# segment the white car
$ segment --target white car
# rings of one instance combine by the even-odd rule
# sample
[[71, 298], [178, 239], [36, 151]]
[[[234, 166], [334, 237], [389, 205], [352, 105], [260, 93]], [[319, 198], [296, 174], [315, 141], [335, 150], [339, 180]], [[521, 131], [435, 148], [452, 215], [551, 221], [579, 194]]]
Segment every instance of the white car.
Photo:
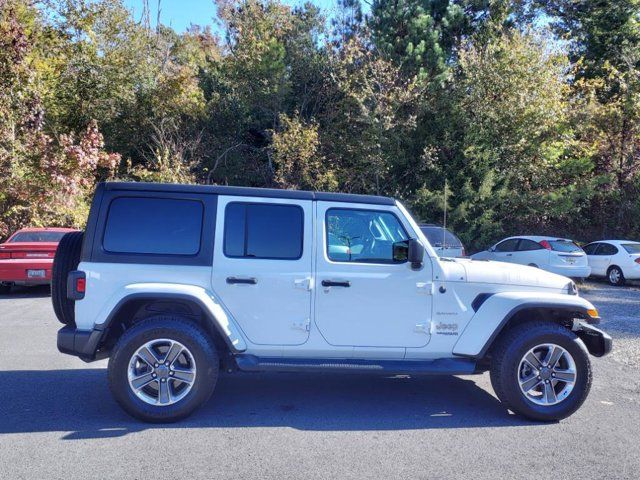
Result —
[[624, 240], [604, 240], [593, 242], [583, 247], [588, 259], [588, 263], [592, 270], [591, 276], [605, 276], [612, 285], [623, 285], [626, 280], [633, 280], [640, 279], [640, 242]]
[[572, 240], [563, 238], [543, 236], [518, 236], [504, 239], [485, 251], [472, 255], [471, 259], [482, 260], [492, 260], [531, 266], [572, 278], [585, 278], [589, 276], [591, 271], [585, 252]]
[[394, 198], [346, 194], [232, 187], [138, 183], [108, 183], [97, 186], [85, 232], [72, 232], [61, 239], [53, 264], [52, 302], [57, 318], [66, 325], [58, 332], [58, 350], [90, 361], [109, 357], [108, 375], [110, 388], [119, 404], [134, 417], [151, 422], [169, 422], [184, 418], [210, 398], [220, 373], [281, 371], [407, 375], [465, 375], [489, 371], [493, 389], [506, 408], [533, 419], [548, 421], [568, 417], [580, 407], [589, 392], [592, 377], [589, 353], [599, 358], [612, 350], [612, 338], [594, 326], [601, 320], [595, 306], [579, 296], [574, 282], [562, 276], [519, 265], [439, 257], [406, 209]]

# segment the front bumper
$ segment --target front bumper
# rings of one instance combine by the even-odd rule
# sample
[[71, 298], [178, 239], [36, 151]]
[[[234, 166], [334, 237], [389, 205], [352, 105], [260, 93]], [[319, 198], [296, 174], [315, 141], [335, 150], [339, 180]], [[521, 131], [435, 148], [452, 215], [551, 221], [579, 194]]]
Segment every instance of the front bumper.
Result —
[[104, 332], [103, 330], [95, 329], [87, 331], [85, 330], [79, 330], [71, 326], [65, 326], [58, 331], [57, 338], [57, 347], [60, 352], [78, 357], [84, 361], [89, 362], [103, 358], [98, 350], [98, 348]]
[[572, 329], [584, 343], [591, 354], [597, 357], [601, 357], [606, 355], [612, 351], [612, 339], [608, 334], [601, 330], [586, 322], [587, 321], [575, 321], [574, 325]]

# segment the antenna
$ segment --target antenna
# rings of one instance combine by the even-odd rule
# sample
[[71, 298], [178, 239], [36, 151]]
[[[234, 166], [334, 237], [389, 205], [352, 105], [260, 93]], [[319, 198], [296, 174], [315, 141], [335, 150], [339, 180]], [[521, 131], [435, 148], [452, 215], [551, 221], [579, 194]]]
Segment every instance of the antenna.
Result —
[[443, 234], [442, 248], [444, 251], [446, 244], [446, 237], [447, 215], [447, 192], [448, 184], [446, 179], [445, 178], [444, 193], [444, 214], [443, 227], [442, 236]]

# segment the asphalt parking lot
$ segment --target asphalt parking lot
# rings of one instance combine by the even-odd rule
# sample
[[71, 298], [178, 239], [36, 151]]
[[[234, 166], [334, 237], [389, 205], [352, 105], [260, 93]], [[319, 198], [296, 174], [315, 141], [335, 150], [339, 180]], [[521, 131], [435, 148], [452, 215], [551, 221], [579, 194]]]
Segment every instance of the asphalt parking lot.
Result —
[[222, 377], [210, 403], [186, 421], [168, 426], [146, 425], [131, 419], [117, 407], [107, 388], [105, 361], [89, 364], [57, 352], [55, 344], [58, 327], [46, 289], [27, 290], [0, 297], [0, 479], [74, 479], [97, 478], [137, 479], [158, 476], [169, 478], [329, 478], [488, 478], [639, 478], [640, 465], [640, 287], [613, 288], [601, 283], [584, 283], [581, 293], [595, 304], [603, 318], [602, 327], [614, 337], [614, 353], [605, 359], [594, 359], [594, 384], [587, 402], [573, 417], [556, 424], [542, 424], [524, 420], [507, 412], [495, 398], [487, 375], [462, 377], [386, 378], [342, 375], [246, 374]]

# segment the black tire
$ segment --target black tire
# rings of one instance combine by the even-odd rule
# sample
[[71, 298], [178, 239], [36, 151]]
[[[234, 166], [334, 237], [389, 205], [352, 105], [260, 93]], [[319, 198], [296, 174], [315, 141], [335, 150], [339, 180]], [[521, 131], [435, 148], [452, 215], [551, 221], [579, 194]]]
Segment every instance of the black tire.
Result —
[[[214, 390], [219, 373], [219, 358], [213, 342], [209, 335], [195, 323], [179, 317], [159, 316], [143, 320], [125, 332], [119, 340], [112, 352], [108, 366], [109, 387], [117, 402], [128, 414], [142, 421], [154, 423], [170, 423], [183, 419], [209, 400]], [[128, 377], [129, 363], [135, 352], [146, 343], [155, 339], [166, 339], [178, 341], [188, 349], [193, 357], [196, 367], [195, 379], [192, 387], [185, 397], [175, 403], [166, 406], [150, 405], [137, 396], [129, 384]]]
[[[490, 375], [492, 386], [499, 399], [509, 410], [528, 418], [540, 421], [557, 421], [568, 417], [578, 410], [585, 400], [590, 390], [592, 379], [592, 372], [588, 351], [580, 339], [571, 331], [557, 324], [543, 321], [530, 321], [512, 327], [499, 338], [492, 352]], [[565, 349], [573, 358], [576, 368], [576, 380], [572, 390], [565, 399], [554, 405], [540, 405], [533, 402], [522, 393], [518, 379], [520, 361], [529, 350], [539, 345], [547, 343], [555, 344]]]
[[1, 284], [0, 285], [0, 294], [9, 294], [11, 290], [12, 286], [11, 285]]
[[614, 265], [609, 268], [607, 272], [607, 279], [610, 284], [614, 286], [623, 286], [626, 280], [622, 271], [620, 267]]
[[539, 268], [538, 265], [534, 264], [535, 263], [531, 263], [527, 265], [530, 266], [534, 268]]
[[75, 326], [74, 301], [67, 298], [67, 278], [69, 272], [77, 269], [80, 259], [83, 237], [83, 232], [71, 232], [64, 235], [60, 241], [55, 255], [52, 269], [51, 292], [52, 305], [57, 318], [62, 324]]

